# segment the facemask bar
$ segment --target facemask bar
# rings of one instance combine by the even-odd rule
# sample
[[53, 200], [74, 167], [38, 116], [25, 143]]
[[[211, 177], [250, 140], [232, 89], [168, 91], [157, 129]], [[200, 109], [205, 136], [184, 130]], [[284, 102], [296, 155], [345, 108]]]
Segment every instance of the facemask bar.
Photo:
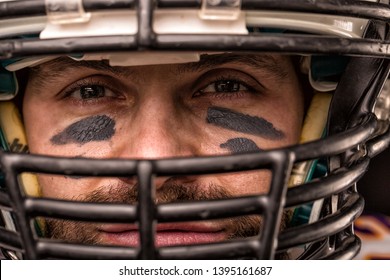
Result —
[[[390, 12], [386, 3], [377, 1], [376, 0], [363, 2], [354, 0], [332, 1], [319, 0], [314, 2], [279, 0], [281, 1], [264, 0], [260, 1], [252, 0], [243, 0], [239, 1], [233, 0], [233, 5], [240, 6], [235, 2], [241, 2], [241, 10], [262, 10], [276, 11], [284, 10], [294, 12], [321, 13], [328, 14], [349, 16], [354, 15], [359, 17], [381, 20], [386, 20], [390, 17]], [[1, 18], [28, 16], [39, 16], [46, 15], [47, 9], [45, 1], [13, 1], [2, 3], [2, 9], [0, 15]], [[139, 2], [146, 2], [148, 1], [126, 0], [103, 1], [81, 1], [85, 12], [95, 12], [101, 10], [109, 10], [132, 9], [136, 7]], [[182, 0], [160, 0], [151, 2], [155, 2], [156, 8], [166, 9], [169, 8], [189, 8], [200, 9], [204, 6], [216, 6], [211, 4], [214, 1]], [[230, 2], [227, 0], [219, 2]]]
[[[282, 210], [281, 198], [285, 195], [286, 187], [285, 176], [281, 176], [290, 170], [289, 165], [291, 161], [286, 153], [280, 151], [274, 153], [270, 156], [260, 156], [248, 166], [248, 158], [241, 158], [240, 164], [234, 157], [219, 158], [216, 163], [209, 158], [197, 159], [164, 160], [154, 161], [138, 161], [110, 160], [98, 161], [59, 159], [47, 158], [28, 155], [30, 164], [25, 164], [19, 160], [27, 155], [4, 154], [2, 164], [7, 175], [6, 179], [11, 201], [15, 201], [13, 207], [18, 210], [15, 214], [19, 224], [21, 235], [28, 258], [39, 258], [53, 255], [58, 257], [77, 256], [83, 258], [109, 258], [113, 256], [117, 258], [130, 258], [153, 259], [163, 257], [156, 254], [159, 250], [155, 248], [153, 225], [156, 220], [164, 222], [174, 221], [208, 219], [221, 218], [245, 214], [263, 214], [265, 226], [259, 240], [254, 239], [250, 242], [239, 242], [233, 245], [212, 244], [193, 246], [193, 250], [184, 250], [183, 258], [196, 258], [200, 256], [204, 257], [203, 250], [209, 254], [210, 246], [215, 247], [210, 257], [220, 258], [224, 256], [237, 257], [244, 253], [257, 258], [272, 258], [274, 250], [273, 241], [276, 237], [277, 226]], [[96, 168], [94, 176], [102, 176], [106, 175], [122, 177], [134, 174], [138, 179], [140, 191], [139, 192], [138, 207], [129, 205], [107, 206], [97, 204], [88, 206], [84, 203], [62, 202], [37, 198], [24, 198], [15, 173], [24, 172], [44, 172], [53, 173], [64, 172], [68, 174], [84, 173], [86, 164]], [[254, 169], [260, 166], [272, 169], [274, 174], [270, 193], [266, 196], [237, 198], [218, 202], [198, 202], [160, 206], [153, 205], [153, 176], [158, 175], [168, 176], [172, 175], [223, 172], [234, 170]], [[87, 250], [84, 245], [76, 246], [66, 246], [61, 251], [61, 243], [58, 247], [50, 241], [36, 242], [31, 226], [31, 219], [39, 215], [47, 216], [48, 212], [52, 216], [82, 220], [89, 220], [92, 215], [94, 221], [109, 222], [139, 222], [140, 228], [141, 250], [129, 249], [100, 248]], [[232, 255], [230, 251], [234, 247], [241, 248], [236, 253]], [[205, 216], [200, 209], [206, 209], [210, 213]], [[88, 170], [87, 174], [92, 175]]]
[[[121, 36], [98, 36], [89, 38], [81, 37], [76, 40], [72, 38], [50, 39], [43, 40], [37, 39], [13, 39], [2, 45], [0, 51], [0, 56], [7, 58], [31, 55], [43, 55], [73, 53], [83, 53], [87, 49], [92, 52], [106, 52], [122, 50], [141, 50], [150, 49], [169, 50], [173, 49], [180, 50], [188, 50], [201, 49], [205, 51], [261, 51], [270, 52], [311, 54], [315, 53], [332, 54], [342, 54], [348, 49], [348, 55], [367, 55], [379, 57], [389, 56], [389, 42], [381, 40], [368, 40], [345, 38], [337, 38], [332, 36], [300, 35], [286, 35], [282, 36], [276, 35], [258, 36], [236, 35], [205, 35], [157, 34], [153, 32], [153, 9], [180, 8], [193, 8], [200, 9], [201, 1], [171, 1], [167, 0], [153, 1], [146, 1], [113, 1], [100, 1], [96, 3], [87, 1], [82, 4], [86, 13], [106, 9], [130, 9], [136, 6], [138, 17], [138, 31], [137, 35]], [[301, 1], [277, 1], [257, 1], [241, 0], [242, 10], [261, 10], [297, 12], [307, 12], [317, 14], [323, 14], [364, 18], [385, 22], [389, 22], [390, 14], [390, 9], [388, 5], [374, 2], [349, 0], [345, 1], [317, 1], [313, 2]], [[11, 1], [1, 7], [0, 17], [6, 18], [11, 16], [32, 15], [42, 15], [46, 9], [44, 2], [26, 1], [23, 4]], [[31, 4], [34, 9], [29, 9]]]
[[[380, 57], [389, 57], [389, 43], [381, 39], [365, 40], [306, 35], [261, 36], [221, 35], [155, 35], [152, 30], [152, 1], [142, 1], [137, 7], [139, 16], [138, 20], [140, 28], [137, 35], [124, 37], [120, 36], [72, 39], [67, 38], [43, 40], [34, 39], [24, 40], [15, 39], [1, 45], [0, 55], [7, 58], [22, 55], [73, 53], [88, 51], [103, 51], [149, 49], [214, 50], [265, 51], [309, 54], [318, 52], [333, 54], [347, 53]], [[24, 202], [17, 186], [17, 174], [21, 172], [38, 172], [42, 167], [44, 172], [64, 174], [63, 167], [57, 169], [49, 166], [44, 159], [26, 155], [14, 155], [1, 153], [1, 165], [4, 170], [12, 172], [11, 177], [7, 177], [7, 185], [12, 186], [12, 197], [17, 205], [19, 220], [27, 226], [29, 232], [22, 232], [20, 237], [16, 234], [0, 229], [1, 240], [7, 240], [15, 247], [20, 247], [21, 243], [28, 245], [25, 253], [28, 258], [45, 257], [51, 256], [62, 257], [76, 256], [80, 258], [109, 258], [122, 251], [124, 258], [166, 258], [227, 257], [221, 253], [231, 252], [224, 245], [210, 244], [201, 249], [197, 246], [183, 247], [159, 248], [157, 254], [150, 240], [143, 243], [148, 252], [141, 252], [127, 248], [96, 247], [92, 249], [85, 245], [52, 244], [48, 241], [35, 242], [29, 222], [34, 217], [47, 214], [44, 207], [49, 207], [53, 214], [63, 218], [91, 219], [91, 212], [67, 214], [63, 209], [74, 209], [77, 202], [47, 204], [49, 200], [29, 198]], [[388, 23], [389, 6], [383, 4], [352, 1], [348, 1], [349, 6], [334, 2], [316, 1], [309, 4], [303, 1], [242, 1], [242, 9], [255, 9], [284, 10], [317, 13], [323, 13], [371, 18]], [[325, 220], [293, 229], [299, 232], [286, 230], [280, 234], [278, 250], [282, 251], [291, 246], [316, 241], [320, 243], [328, 236], [347, 227], [361, 212], [363, 205], [360, 196], [354, 193], [348, 197], [344, 210], [339, 209]], [[372, 116], [359, 128], [351, 129], [331, 138], [332, 142], [318, 141], [305, 145], [290, 148], [283, 158], [289, 158], [289, 169], [293, 162], [340, 154], [355, 147], [369, 139], [375, 131], [376, 121]], [[355, 171], [349, 172], [342, 166], [333, 170], [326, 178], [319, 181], [322, 192], [310, 183], [288, 190], [286, 206], [293, 206], [323, 198], [332, 191], [344, 191], [354, 184], [360, 175], [366, 168], [366, 162], [352, 162], [348, 167]], [[164, 160], [158, 161], [145, 161], [146, 171], [137, 171], [137, 162], [126, 161], [149, 189], [149, 193], [139, 199], [149, 210], [136, 216], [138, 210], [127, 205], [122, 210], [122, 218], [128, 222], [141, 218], [144, 222], [144, 232], [150, 237], [154, 237], [149, 217], [159, 218], [160, 205], [149, 207], [154, 176], [164, 175]], [[175, 174], [183, 172], [183, 174], [226, 172], [230, 165], [219, 170], [195, 158], [193, 162], [184, 160], [168, 161]], [[344, 244], [343, 250], [333, 252], [327, 257], [347, 258], [357, 252], [359, 245], [358, 239], [353, 237]], [[374, 140], [367, 145], [367, 150], [374, 154], [388, 146], [389, 142], [388, 132], [378, 140]], [[179, 6], [180, 5], [198, 7], [198, 1], [167, 1], [157, 1], [158, 8]], [[238, 257], [256, 249], [259, 243], [252, 241], [248, 248], [237, 244], [232, 257]], [[239, 155], [231, 157], [237, 159], [229, 163], [236, 167], [240, 165], [243, 170], [255, 168], [250, 161], [243, 165], [244, 157]], [[79, 175], [96, 175], [85, 169], [84, 173], [79, 170], [71, 170], [76, 161], [68, 159], [61, 162], [70, 168], [65, 171]], [[120, 171], [124, 161], [108, 161], [96, 166], [98, 171], [105, 172], [108, 162]], [[278, 162], [272, 155], [281, 151], [269, 151], [262, 155], [245, 156], [247, 160], [253, 160], [257, 157]], [[0, 192], [0, 201], [10, 209], [9, 196], [4, 192]], [[284, 173], [278, 174], [271, 168], [274, 177], [287, 179]], [[254, 256], [261, 258], [268, 258], [274, 254], [267, 249], [267, 254]], [[137, 1], [117, 1], [124, 3], [133, 5]], [[11, 11], [11, 2], [3, 11]], [[108, 216], [95, 218], [110, 221]], [[126, 176], [130, 176], [129, 170], [123, 170]], [[190, 163], [187, 168], [178, 165]], [[153, 212], [153, 207], [157, 207], [157, 214]], [[176, 213], [178, 209], [172, 207], [172, 212]], [[257, 167], [269, 168], [266, 164]], [[93, 213], [98, 208], [90, 207]], [[328, 220], [332, 221], [332, 226], [328, 226]], [[84, 9], [89, 13], [89, 9], [84, 5]], [[89, 165], [98, 164], [87, 161]], [[117, 170], [109, 175], [118, 174]], [[292, 191], [300, 194], [299, 198]], [[213, 249], [208, 252], [206, 247]], [[301, 198], [307, 195], [306, 200]], [[181, 219], [187, 220], [188, 216]]]
[[[83, 259], [118, 258], [164, 259], [181, 258], [230, 258], [249, 257], [263, 259], [273, 258], [276, 249], [282, 251], [289, 247], [322, 239], [345, 228], [360, 214], [363, 208], [363, 199], [357, 194], [351, 195], [344, 207], [329, 217], [314, 223], [296, 228], [288, 229], [280, 234], [277, 242], [277, 227], [284, 202], [283, 197], [292, 163], [340, 153], [357, 145], [370, 137], [375, 128], [376, 120], [372, 115], [363, 125], [332, 137], [331, 145], [320, 140], [299, 146], [256, 154], [214, 157], [158, 160], [153, 161], [68, 159], [9, 153], [1, 153], [1, 168], [7, 175], [6, 180], [9, 195], [2, 190], [0, 200], [5, 207], [16, 209], [15, 215], [20, 234], [1, 229], [0, 238], [18, 249], [23, 244], [26, 258], [79, 258]], [[180, 204], [154, 205], [153, 200], [153, 177], [160, 176], [210, 174], [233, 171], [253, 170], [261, 168], [270, 169], [273, 174], [270, 193], [266, 195], [237, 198], [230, 200], [195, 202]], [[137, 176], [140, 184], [140, 194], [138, 207], [129, 205], [119, 205], [89, 204], [72, 201], [59, 201], [42, 198], [25, 197], [18, 183], [17, 175], [23, 172], [92, 176]], [[254, 213], [263, 215], [264, 226], [260, 235], [254, 238], [214, 244], [156, 248], [153, 242], [154, 238], [153, 222], [161, 222], [221, 218]], [[43, 216], [89, 221], [130, 223], [139, 221], [140, 225], [141, 245], [140, 250], [133, 248], [68, 244], [37, 238], [32, 228], [32, 219]], [[354, 167], [351, 172], [341, 168], [318, 182], [308, 183], [288, 190], [286, 204], [287, 208], [323, 198], [329, 194], [346, 189], [358, 179], [367, 162], [363, 162]], [[349, 246], [348, 256], [358, 251], [359, 240], [355, 238]], [[207, 209], [208, 216], [203, 216], [199, 209]]]

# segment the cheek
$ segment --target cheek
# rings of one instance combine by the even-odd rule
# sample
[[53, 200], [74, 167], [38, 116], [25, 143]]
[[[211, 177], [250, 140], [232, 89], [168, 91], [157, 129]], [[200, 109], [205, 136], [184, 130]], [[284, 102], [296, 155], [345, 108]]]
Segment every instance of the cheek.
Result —
[[79, 194], [73, 192], [70, 187], [70, 182], [63, 176], [38, 175], [38, 179], [41, 189], [43, 197], [52, 198], [56, 198], [69, 199], [73, 196], [77, 196]]
[[66, 126], [63, 130], [59, 132], [58, 127], [65, 127], [61, 124], [55, 124], [48, 122], [38, 120], [34, 123], [39, 124], [39, 127], [30, 125], [30, 120], [26, 122], [26, 136], [27, 136], [30, 153], [55, 156], [74, 157], [87, 157], [96, 158], [109, 157], [112, 152], [112, 143], [114, 138], [116, 137], [114, 128], [112, 124], [106, 125], [105, 123], [97, 133], [90, 131], [96, 127], [90, 126], [89, 128], [76, 130], [70, 125]]
[[269, 190], [271, 179], [271, 172], [267, 170], [261, 170], [259, 171], [252, 171], [237, 173], [238, 174], [220, 175], [216, 176], [215, 178], [220, 185], [224, 187], [234, 196], [240, 196], [262, 194], [267, 193]]
[[[296, 100], [294, 107], [292, 102], [289, 107], [287, 104], [281, 104], [275, 107], [273, 111], [269, 112], [270, 120], [284, 133], [284, 137], [275, 141], [264, 141], [269, 148], [276, 148], [283, 147], [296, 144], [299, 142], [300, 138], [303, 121], [303, 108]], [[280, 112], [280, 108], [284, 108], [282, 112]]]
[[38, 179], [41, 189], [43, 197], [58, 199], [73, 200], [82, 200], [86, 198], [85, 196], [90, 193], [98, 186], [107, 186], [113, 183], [112, 180], [105, 178], [90, 178], [74, 179], [59, 175], [58, 176], [44, 175], [38, 175]]
[[44, 120], [40, 121], [37, 117], [30, 117], [25, 115], [25, 122], [24, 120], [26, 135], [27, 139], [30, 153], [37, 154], [44, 154], [48, 151], [47, 147], [49, 134], [49, 129], [53, 125], [49, 122]]

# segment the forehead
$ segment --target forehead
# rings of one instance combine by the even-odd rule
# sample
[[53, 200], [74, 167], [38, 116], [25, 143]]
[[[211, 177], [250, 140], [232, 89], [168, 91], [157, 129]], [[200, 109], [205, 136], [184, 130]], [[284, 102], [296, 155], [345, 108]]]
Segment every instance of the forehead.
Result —
[[[161, 64], [157, 60], [155, 64], [138, 66], [113, 66], [110, 60], [105, 59], [101, 60], [82, 60], [78, 61], [68, 57], [60, 57], [31, 68], [38, 78], [48, 78], [54, 75], [57, 75], [67, 71], [85, 70], [85, 68], [101, 71], [107, 71], [120, 76], [129, 75], [141, 67], [148, 67], [157, 68], [163, 66], [169, 65], [171, 70], [178, 74], [184, 74], [188, 72], [200, 72], [227, 65], [234, 65], [246, 68], [251, 68], [257, 70], [263, 70], [269, 72], [278, 77], [286, 77], [291, 71], [291, 67], [285, 67], [291, 64], [289, 56], [262, 54], [240, 53], [225, 53], [221, 54], [203, 54], [199, 56], [199, 60], [195, 62], [180, 63], [172, 64]], [[131, 56], [130, 52], [128, 55]]]

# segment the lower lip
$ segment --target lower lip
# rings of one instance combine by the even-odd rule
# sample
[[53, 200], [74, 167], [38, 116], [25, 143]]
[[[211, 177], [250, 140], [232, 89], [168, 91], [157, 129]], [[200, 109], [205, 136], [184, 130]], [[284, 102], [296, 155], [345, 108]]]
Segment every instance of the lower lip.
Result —
[[[165, 231], [157, 232], [155, 237], [156, 243], [156, 247], [160, 247], [180, 245], [198, 244], [207, 243], [211, 243], [215, 242], [222, 241], [226, 239], [226, 235], [222, 231], [214, 232], [202, 232], [180, 231]], [[135, 247], [139, 245], [139, 231], [126, 231], [118, 233], [107, 232], [103, 232], [101, 238], [102, 242], [107, 244], [125, 246], [130, 246]]]

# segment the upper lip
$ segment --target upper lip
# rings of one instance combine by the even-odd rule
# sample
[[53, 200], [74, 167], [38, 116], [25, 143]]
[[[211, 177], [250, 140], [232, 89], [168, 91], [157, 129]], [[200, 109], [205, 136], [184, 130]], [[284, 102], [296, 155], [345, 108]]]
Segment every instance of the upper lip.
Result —
[[[205, 223], [166, 223], [162, 224], [158, 224], [156, 228], [156, 232], [169, 231], [176, 231], [197, 232], [218, 232], [222, 230], [222, 229], [211, 224]], [[118, 234], [120, 233], [132, 231], [138, 231], [139, 229], [138, 225], [122, 224], [111, 224], [107, 225], [103, 225], [99, 227], [100, 231], [108, 233]]]

